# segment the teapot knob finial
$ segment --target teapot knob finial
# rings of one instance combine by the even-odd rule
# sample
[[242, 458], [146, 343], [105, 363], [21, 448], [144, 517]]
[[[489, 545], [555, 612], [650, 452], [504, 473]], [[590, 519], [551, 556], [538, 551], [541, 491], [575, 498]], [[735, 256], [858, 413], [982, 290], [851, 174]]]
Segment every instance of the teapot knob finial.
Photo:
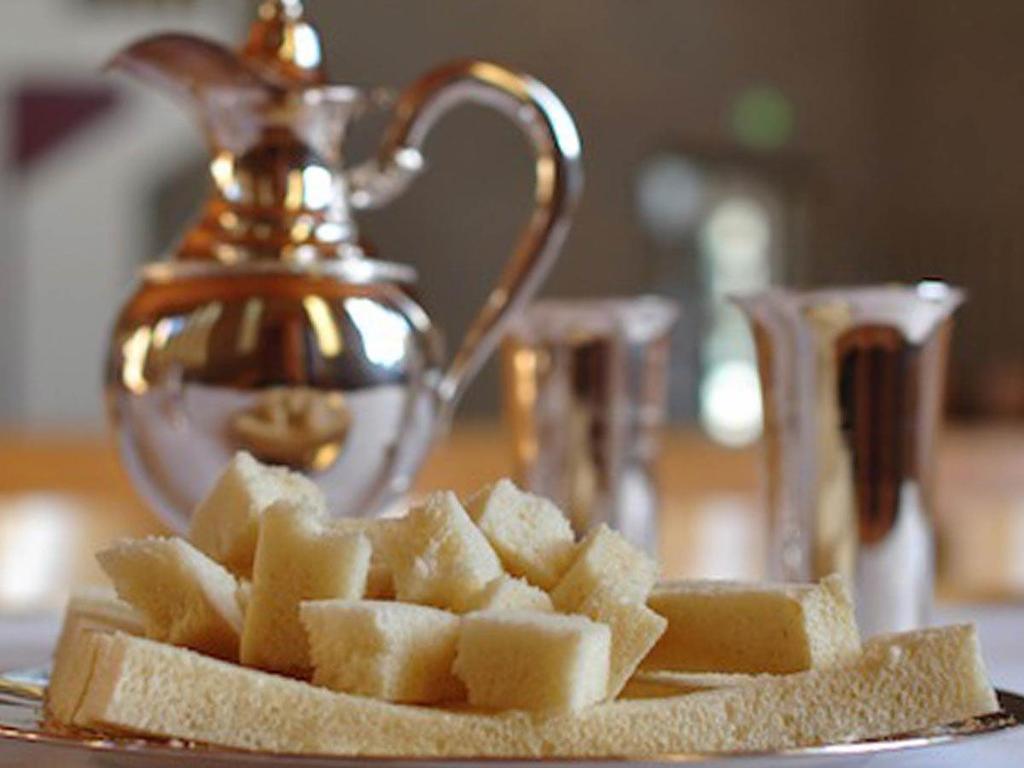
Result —
[[241, 51], [242, 58], [268, 80], [280, 86], [321, 84], [326, 81], [320, 33], [306, 18], [301, 0], [264, 0], [259, 4], [257, 16], [250, 28], [248, 37]]

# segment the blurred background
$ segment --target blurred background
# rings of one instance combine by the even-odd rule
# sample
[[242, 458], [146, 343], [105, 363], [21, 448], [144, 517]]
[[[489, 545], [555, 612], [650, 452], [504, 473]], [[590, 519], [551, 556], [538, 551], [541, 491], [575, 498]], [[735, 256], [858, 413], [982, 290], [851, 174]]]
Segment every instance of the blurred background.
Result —
[[[307, 8], [324, 33], [330, 72], [341, 83], [401, 86], [438, 61], [461, 56], [485, 56], [522, 67], [553, 86], [573, 111], [586, 144], [587, 190], [573, 235], [545, 291], [549, 295], [660, 293], [682, 300], [685, 313], [675, 334], [671, 408], [677, 422], [700, 422], [716, 438], [739, 444], [757, 437], [757, 397], [750, 342], [744, 324], [721, 296], [774, 283], [798, 285], [944, 278], [967, 288], [971, 300], [959, 316], [951, 376], [951, 413], [963, 419], [1024, 418], [1024, 316], [1009, 310], [1024, 288], [1020, 210], [1024, 160], [1024, 76], [1017, 32], [1024, 23], [1024, 6], [1013, 1], [959, 2], [672, 0], [491, 0], [487, 3], [311, 0]], [[203, 199], [206, 155], [187, 114], [161, 96], [99, 73], [105, 56], [140, 33], [166, 27], [199, 30], [226, 40], [240, 39], [253, 5], [242, 0], [7, 0], [0, 39], [1, 139], [6, 147], [0, 186], [0, 420], [18, 426], [97, 429], [104, 423], [98, 385], [105, 334], [137, 267], [164, 252]], [[527, 211], [532, 169], [519, 135], [498, 116], [471, 108], [455, 114], [431, 140], [431, 170], [400, 202], [362, 219], [365, 233], [385, 258], [413, 263], [421, 270], [423, 299], [454, 338], [476, 310]], [[465, 416], [492, 417], [499, 399], [494, 365], [463, 405]], [[355, 132], [354, 153], [369, 152], [384, 120], [370, 116]], [[714, 409], [725, 393], [733, 404], [726, 422]]]
[[[674, 427], [667, 436], [664, 527], [674, 544], [664, 556], [672, 574], [752, 575], [760, 570], [754, 449], [760, 430], [760, 404], [752, 345], [745, 323], [723, 296], [775, 284], [805, 286], [941, 278], [965, 287], [970, 300], [958, 316], [950, 367], [949, 412], [953, 427], [943, 446], [943, 512], [950, 520], [940, 541], [948, 591], [987, 596], [1021, 595], [1024, 578], [1024, 316], [1015, 307], [1024, 295], [1024, 55], [1020, 43], [1024, 4], [1011, 0], [829, 0], [486, 0], [309, 0], [306, 8], [324, 35], [330, 72], [339, 83], [401, 86], [435, 63], [454, 57], [481, 56], [522, 67], [552, 86], [572, 110], [584, 139], [587, 188], [573, 233], [544, 293], [554, 296], [654, 293], [680, 300], [683, 312], [673, 337], [670, 407]], [[157, 527], [131, 493], [107, 443], [100, 386], [105, 336], [138, 266], [163, 254], [203, 199], [206, 154], [188, 114], [158, 95], [99, 72], [107, 55], [140, 34], [173, 27], [240, 41], [254, 4], [240, 0], [4, 0], [0, 39], [0, 491], [8, 494], [0, 515], [0, 550], [0, 589], [23, 589], [27, 530], [38, 547], [79, 552], [82, 540]], [[383, 257], [417, 266], [425, 303], [454, 341], [478, 308], [528, 210], [532, 168], [520, 136], [499, 117], [479, 109], [456, 112], [427, 146], [432, 169], [395, 205], [362, 218], [364, 233]], [[503, 471], [504, 454], [466, 452], [466, 447], [493, 443], [500, 402], [496, 363], [472, 387], [460, 415], [465, 424], [431, 462], [423, 482], [464, 487]], [[352, 142], [356, 156], [371, 152], [386, 114], [358, 125]], [[75, 518], [76, 503], [93, 511]]]

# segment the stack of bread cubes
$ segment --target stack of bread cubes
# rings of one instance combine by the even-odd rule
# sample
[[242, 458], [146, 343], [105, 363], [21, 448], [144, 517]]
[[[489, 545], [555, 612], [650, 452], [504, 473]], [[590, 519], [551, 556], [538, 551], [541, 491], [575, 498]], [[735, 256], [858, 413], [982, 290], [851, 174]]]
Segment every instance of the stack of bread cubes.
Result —
[[[996, 709], [971, 628], [907, 635], [862, 649], [848, 593], [838, 577], [813, 585], [762, 585], [696, 581], [659, 584], [657, 563], [609, 528], [599, 525], [579, 541], [557, 506], [502, 479], [462, 501], [453, 492], [435, 492], [401, 518], [331, 520], [319, 490], [304, 477], [239, 453], [195, 512], [188, 536], [121, 541], [97, 555], [117, 597], [93, 593], [72, 598], [58, 649], [47, 704], [51, 718], [67, 725], [280, 751], [450, 755], [601, 754], [781, 746], [916, 727]], [[873, 703], [851, 704], [850, 722], [791, 725], [761, 734], [742, 718], [745, 706], [755, 720], [764, 701], [789, 696], [797, 709], [828, 686], [883, 691]], [[894, 654], [916, 654], [934, 677], [936, 654], [948, 663], [948, 679], [933, 681], [935, 699], [947, 687], [952, 694], [926, 712], [903, 712], [899, 690], [915, 667], [887, 670]], [[864, 673], [880, 667], [879, 678], [862, 684]]]

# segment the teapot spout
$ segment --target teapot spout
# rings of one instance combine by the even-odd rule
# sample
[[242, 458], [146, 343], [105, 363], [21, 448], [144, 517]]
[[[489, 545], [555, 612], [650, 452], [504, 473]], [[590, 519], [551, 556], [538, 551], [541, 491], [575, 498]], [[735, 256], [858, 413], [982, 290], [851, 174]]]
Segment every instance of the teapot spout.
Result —
[[118, 52], [104, 67], [109, 71], [122, 72], [195, 104], [206, 89], [215, 88], [257, 89], [271, 87], [233, 51], [222, 44], [197, 36], [180, 33], [165, 33], [138, 40]]

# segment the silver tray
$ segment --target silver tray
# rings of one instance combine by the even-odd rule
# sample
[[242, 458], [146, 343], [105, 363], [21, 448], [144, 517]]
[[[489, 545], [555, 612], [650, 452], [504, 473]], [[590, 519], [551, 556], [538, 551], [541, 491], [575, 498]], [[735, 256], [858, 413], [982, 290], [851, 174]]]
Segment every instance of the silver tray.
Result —
[[863, 764], [880, 753], [951, 746], [998, 734], [1021, 730], [1024, 719], [1024, 696], [1001, 690], [997, 692], [1002, 712], [922, 731], [883, 738], [767, 752], [743, 752], [600, 758], [488, 759], [387, 758], [327, 756], [262, 753], [154, 739], [64, 733], [46, 728], [43, 723], [43, 693], [48, 681], [48, 670], [38, 669], [0, 674], [0, 764], [7, 766], [51, 766], [95, 765], [146, 768], [190, 766], [266, 766], [270, 768], [355, 768], [360, 765], [387, 768], [427, 768], [432, 766], [455, 765], [465, 768], [476, 766], [574, 766], [658, 766], [682, 763], [704, 766], [737, 766], [742, 768], [798, 766], [802, 768], [818, 765], [836, 768]]

